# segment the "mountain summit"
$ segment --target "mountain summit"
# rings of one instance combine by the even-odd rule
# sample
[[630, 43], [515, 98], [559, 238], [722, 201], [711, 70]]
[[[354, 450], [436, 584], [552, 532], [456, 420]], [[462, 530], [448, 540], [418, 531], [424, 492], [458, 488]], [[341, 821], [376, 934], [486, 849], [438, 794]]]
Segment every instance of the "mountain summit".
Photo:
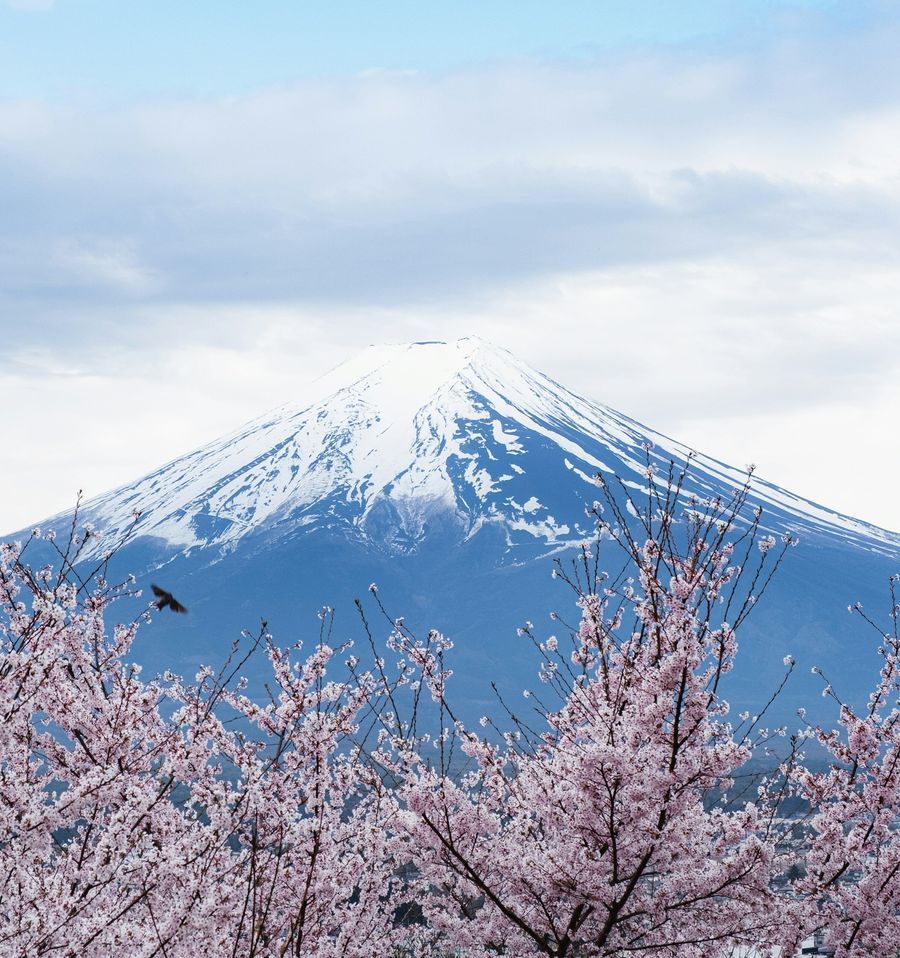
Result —
[[[306, 636], [312, 617], [326, 603], [336, 609], [342, 637], [359, 635], [353, 601], [374, 579], [393, 614], [402, 614], [417, 632], [435, 627], [453, 638], [457, 692], [469, 717], [493, 709], [491, 680], [512, 696], [533, 683], [535, 666], [515, 631], [524, 621], [547, 622], [547, 613], [558, 608], [564, 621], [578, 618], [570, 595], [551, 579], [551, 553], [563, 560], [596, 531], [589, 509], [598, 495], [595, 474], [615, 475], [624, 485], [609, 485], [626, 515], [625, 489], [639, 507], [647, 492], [649, 464], [663, 474], [688, 460], [688, 448], [599, 403], [577, 396], [505, 351], [473, 337], [451, 342], [370, 347], [310, 385], [306, 396], [83, 506], [81, 518], [107, 533], [94, 550], [104, 550], [138, 519], [129, 542], [117, 554], [111, 575], [134, 573], [145, 588], [163, 580], [191, 610], [190, 616], [159, 616], [139, 636], [134, 655], [150, 669], [190, 673], [200, 663], [218, 663], [242, 627], [254, 628], [262, 616], [280, 642]], [[770, 721], [795, 721], [794, 706], [824, 701], [809, 666], [840, 675], [848, 700], [870, 687], [878, 659], [847, 620], [846, 605], [861, 600], [876, 618], [887, 603], [886, 581], [900, 558], [900, 535], [843, 516], [754, 477], [751, 502], [762, 507], [765, 533], [790, 533], [799, 539], [743, 631], [740, 665], [728, 679], [733, 704], [756, 713], [782, 678], [784, 654], [792, 654], [800, 665], [782, 704], [768, 713]], [[728, 496], [746, 480], [744, 472], [699, 454], [693, 458], [684, 491], [697, 497]], [[43, 524], [65, 536], [72, 517], [59, 516]], [[621, 556], [604, 553], [600, 562], [621, 564]]]
[[[415, 553], [437, 535], [442, 543], [467, 541], [487, 526], [502, 535], [505, 556], [515, 559], [576, 544], [593, 532], [584, 507], [596, 497], [595, 474], [615, 474], [639, 494], [645, 482], [647, 452], [660, 465], [687, 460], [687, 448], [607, 407], [575, 395], [500, 348], [472, 336], [457, 341], [371, 346], [314, 382], [305, 401], [284, 406], [134, 482], [86, 504], [85, 517], [114, 536], [130, 524], [132, 509], [142, 511], [136, 534], [154, 538], [165, 551], [230, 550], [249, 537], [273, 540], [324, 528], [393, 555]], [[770, 512], [772, 529], [838, 538], [866, 548], [900, 550], [900, 537], [828, 510], [762, 481], [754, 481], [754, 498]], [[730, 490], [744, 481], [742, 472], [700, 455], [692, 468], [689, 491], [703, 495]]]

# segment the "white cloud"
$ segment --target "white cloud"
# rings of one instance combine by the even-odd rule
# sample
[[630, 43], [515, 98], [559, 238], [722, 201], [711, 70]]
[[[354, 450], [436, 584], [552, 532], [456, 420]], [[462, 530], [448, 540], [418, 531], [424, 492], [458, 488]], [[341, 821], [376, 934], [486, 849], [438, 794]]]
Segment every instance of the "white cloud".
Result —
[[151, 293], [157, 287], [157, 278], [154, 272], [141, 264], [132, 243], [113, 240], [96, 242], [73, 238], [59, 243], [48, 266], [55, 265], [61, 273], [60, 280], [64, 283], [103, 289], [111, 289], [127, 295], [138, 295]]

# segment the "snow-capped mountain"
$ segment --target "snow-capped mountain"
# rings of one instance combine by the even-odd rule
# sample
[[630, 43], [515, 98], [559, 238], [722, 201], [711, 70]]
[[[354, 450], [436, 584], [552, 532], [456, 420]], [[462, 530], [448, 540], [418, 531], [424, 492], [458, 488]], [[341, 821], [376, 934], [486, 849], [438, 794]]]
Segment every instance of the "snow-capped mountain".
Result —
[[[188, 671], [201, 662], [217, 663], [235, 635], [265, 617], [277, 638], [288, 643], [309, 634], [313, 614], [325, 604], [336, 607], [342, 637], [359, 636], [352, 602], [375, 579], [391, 611], [418, 629], [437, 628], [454, 638], [457, 690], [470, 716], [492, 708], [490, 681], [512, 695], [534, 681], [536, 665], [515, 634], [522, 621], [545, 622], [554, 608], [577, 620], [571, 597], [552, 581], [550, 553], [558, 555], [595, 534], [587, 510], [598, 496], [596, 473], [618, 477], [637, 501], [646, 492], [648, 459], [664, 473], [671, 461], [682, 465], [690, 450], [599, 403], [577, 396], [501, 349], [473, 337], [453, 342], [370, 347], [312, 384], [303, 400], [284, 406], [136, 481], [85, 504], [80, 517], [106, 534], [95, 549], [106, 549], [135, 522], [133, 536], [116, 558], [117, 571], [170, 587], [192, 611], [186, 618], [161, 615], [139, 637], [135, 652], [150, 669]], [[756, 478], [751, 489], [770, 532], [791, 532], [801, 540], [743, 631], [742, 648], [728, 691], [735, 704], [753, 710], [766, 701], [781, 675], [785, 653], [839, 675], [848, 698], [864, 696], [878, 663], [873, 647], [846, 615], [847, 603], [863, 601], [876, 617], [887, 602], [886, 578], [900, 566], [900, 536], [834, 512]], [[691, 466], [685, 494], [727, 495], [746, 478], [741, 471], [698, 453]], [[789, 719], [795, 706], [823, 701], [808, 668], [801, 668], [774, 716]], [[59, 516], [42, 524], [65, 532], [71, 517]]]
[[[85, 517], [114, 537], [131, 523], [134, 508], [142, 511], [136, 534], [155, 537], [164, 548], [181, 552], [197, 549], [231, 550], [249, 536], [285, 537], [309, 527], [339, 529], [366, 544], [398, 555], [418, 551], [437, 527], [465, 542], [489, 523], [502, 531], [511, 554], [528, 545], [542, 551], [580, 542], [592, 531], [583, 510], [595, 497], [595, 474], [617, 475], [639, 494], [645, 483], [647, 445], [655, 462], [685, 461], [688, 449], [609, 408], [575, 395], [498, 347], [473, 337], [454, 341], [372, 346], [317, 381], [307, 401], [287, 405], [85, 506]], [[826, 536], [890, 553], [900, 550], [900, 537], [811, 503], [763, 481], [754, 480], [754, 493], [770, 514], [772, 527]], [[691, 470], [691, 490], [705, 495], [742, 484], [742, 472], [700, 455]]]

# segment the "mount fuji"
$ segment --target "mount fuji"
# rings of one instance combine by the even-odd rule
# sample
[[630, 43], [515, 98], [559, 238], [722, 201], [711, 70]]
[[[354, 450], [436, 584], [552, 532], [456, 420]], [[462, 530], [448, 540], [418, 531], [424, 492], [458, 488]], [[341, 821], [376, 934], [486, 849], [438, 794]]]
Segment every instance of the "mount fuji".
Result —
[[[166, 584], [192, 609], [189, 617], [157, 617], [139, 635], [134, 654], [153, 670], [191, 671], [198, 663], [217, 663], [238, 632], [265, 617], [277, 640], [287, 643], [315, 632], [313, 614], [326, 604], [334, 607], [340, 637], [360, 636], [352, 602], [374, 580], [390, 610], [418, 629], [436, 628], [455, 639], [455, 686], [469, 716], [496, 708], [489, 682], [512, 694], [535, 682], [536, 663], [515, 630], [526, 619], [540, 624], [556, 608], [565, 620], [578, 618], [570, 596], [551, 580], [552, 556], [563, 556], [594, 536], [594, 523], [586, 511], [597, 497], [596, 473], [618, 477], [636, 501], [646, 494], [646, 456], [663, 470], [686, 463], [690, 449], [599, 403], [577, 396], [501, 349], [475, 338], [371, 347], [316, 381], [306, 399], [282, 407], [83, 506], [79, 517], [104, 532], [98, 552], [134, 524], [132, 537], [116, 558], [117, 569]], [[762, 506], [765, 531], [801, 540], [746, 627], [728, 695], [735, 706], [756, 710], [769, 698], [790, 652], [801, 666], [820, 665], [850, 699], [864, 695], [879, 665], [873, 644], [845, 612], [852, 601], [887, 610], [886, 578], [900, 566], [900, 535], [832, 511], [754, 477], [750, 503]], [[692, 457], [685, 493], [727, 496], [746, 479], [743, 472], [701, 454]], [[822, 700], [805, 667], [800, 669], [776, 709], [775, 718], [787, 718], [796, 706]], [[72, 519], [62, 514], [41, 525], [62, 531]]]

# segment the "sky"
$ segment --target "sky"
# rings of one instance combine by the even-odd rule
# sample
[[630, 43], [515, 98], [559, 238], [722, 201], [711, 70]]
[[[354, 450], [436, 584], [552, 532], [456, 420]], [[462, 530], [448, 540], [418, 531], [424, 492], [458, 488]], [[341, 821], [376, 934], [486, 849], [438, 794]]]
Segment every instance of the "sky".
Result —
[[565, 384], [727, 463], [756, 463], [760, 475], [831, 508], [900, 531], [900, 440], [900, 4], [754, 0], [558, 0], [239, 2], [232, 0], [0, 0], [0, 383], [8, 438], [0, 478], [0, 530], [13, 531], [71, 506], [79, 488], [89, 497], [124, 483], [304, 392], [305, 384], [367, 344], [482, 335]]

